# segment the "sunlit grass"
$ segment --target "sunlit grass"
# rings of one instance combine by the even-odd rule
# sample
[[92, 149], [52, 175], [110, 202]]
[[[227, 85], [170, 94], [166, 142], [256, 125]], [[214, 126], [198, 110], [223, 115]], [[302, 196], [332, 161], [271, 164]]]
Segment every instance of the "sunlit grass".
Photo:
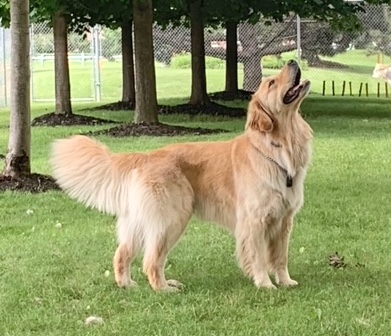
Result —
[[[313, 160], [305, 186], [305, 204], [296, 221], [290, 252], [291, 276], [300, 282], [299, 288], [273, 291], [256, 290], [252, 283], [243, 277], [235, 262], [233, 239], [221, 229], [193, 219], [185, 235], [170, 255], [166, 274], [182, 281], [186, 286], [183, 293], [171, 295], [153, 293], [140, 269], [140, 259], [136, 260], [132, 271], [141, 288], [134, 290], [120, 290], [115, 285], [111, 269], [112, 256], [115, 250], [115, 219], [86, 208], [58, 192], [35, 195], [7, 192], [0, 195], [0, 335], [239, 335], [389, 335], [390, 325], [391, 256], [390, 252], [391, 214], [389, 203], [391, 185], [390, 126], [390, 105], [387, 99], [345, 98], [321, 98], [311, 97], [303, 104], [303, 113], [315, 131]], [[160, 118], [165, 122], [195, 126], [226, 128], [231, 133], [198, 137], [155, 138], [151, 137], [116, 139], [104, 136], [97, 137], [114, 151], [145, 151], [178, 141], [223, 140], [239, 134], [243, 128], [244, 120], [217, 119], [205, 117], [170, 116]], [[48, 163], [49, 143], [56, 138], [100, 127], [32, 128], [33, 171], [50, 174]], [[0, 109], [0, 154], [6, 151], [8, 118], [7, 111]], [[328, 266], [327, 256], [336, 252], [343, 256], [348, 266], [341, 271]], [[104, 112], [87, 113], [118, 120], [129, 120], [129, 112]], [[101, 316], [105, 323], [99, 326], [84, 326], [84, 319], [92, 315]], [[45, 113], [52, 106], [34, 105], [33, 116]], [[176, 103], [180, 101], [171, 99], [164, 102]], [[87, 106], [76, 104], [76, 110]], [[105, 270], [111, 271], [107, 278]]]

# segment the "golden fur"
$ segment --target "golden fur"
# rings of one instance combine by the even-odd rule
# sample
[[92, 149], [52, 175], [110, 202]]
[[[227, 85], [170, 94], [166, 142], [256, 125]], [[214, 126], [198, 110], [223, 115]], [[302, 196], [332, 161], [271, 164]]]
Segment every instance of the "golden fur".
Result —
[[[74, 136], [68, 139], [56, 140], [53, 145], [51, 161], [54, 177], [66, 193], [89, 206], [117, 216], [118, 248], [113, 259], [116, 283], [122, 288], [136, 285], [130, 276], [129, 266], [138, 251], [144, 252], [143, 269], [153, 290], [175, 291], [182, 286], [177, 280], [166, 280], [164, 270], [167, 255], [183, 233], [193, 212], [205, 221], [216, 222], [229, 230], [236, 239], [236, 252], [239, 265], [245, 274], [252, 279], [257, 287], [275, 288], [268, 274], [274, 275], [276, 283], [287, 286], [298, 285], [288, 274], [288, 245], [294, 217], [303, 202], [303, 185], [310, 159], [312, 130], [299, 114], [300, 104], [309, 91], [309, 81], [299, 84], [300, 70], [296, 62], [292, 61], [282, 69], [279, 75], [265, 78], [249, 104], [245, 133], [229, 141], [223, 142], [178, 143], [147, 153], [113, 154], [104, 146], [85, 136]], [[283, 102], [283, 97], [288, 94], [297, 96], [292, 102]], [[292, 176], [292, 187], [287, 187], [287, 175]]]
[[385, 64], [379, 63], [378, 62], [375, 66], [374, 71], [373, 69], [372, 77], [376, 79], [381, 79], [386, 80], [390, 85], [391, 83], [391, 70], [390, 66]]

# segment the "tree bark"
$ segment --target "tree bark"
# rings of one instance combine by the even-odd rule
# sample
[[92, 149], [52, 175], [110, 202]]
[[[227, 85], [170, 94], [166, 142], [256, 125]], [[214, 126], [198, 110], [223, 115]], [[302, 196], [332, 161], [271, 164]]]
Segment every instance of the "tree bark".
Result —
[[256, 54], [254, 57], [250, 57], [243, 60], [243, 69], [244, 73], [243, 82], [243, 90], [253, 92], [257, 90], [260, 84], [262, 79], [261, 56]]
[[135, 81], [133, 52], [132, 21], [127, 21], [122, 24], [121, 29], [122, 56], [122, 76], [123, 80], [122, 85], [122, 101], [130, 105], [135, 106]]
[[31, 174], [30, 157], [31, 132], [30, 123], [30, 61], [29, 50], [30, 46], [29, 27], [29, 0], [11, 0], [10, 4], [11, 26], [11, 102], [10, 123], [8, 149], [5, 162], [4, 175], [16, 177], [25, 174]]
[[53, 17], [54, 46], [55, 60], [55, 95], [56, 107], [55, 114], [72, 114], [70, 80], [68, 56], [67, 25], [65, 17], [61, 11], [57, 11]]
[[191, 64], [192, 76], [191, 95], [189, 104], [194, 105], [205, 105], [211, 103], [207, 93], [206, 70], [205, 61], [204, 30], [204, 26], [202, 10], [202, 0], [189, 0], [191, 35]]
[[226, 24], [226, 76], [225, 91], [232, 92], [238, 92], [238, 63], [237, 40], [237, 22], [233, 21], [228, 21]]
[[153, 21], [153, 13], [152, 0], [133, 0], [133, 9], [135, 49], [135, 55], [136, 103], [134, 119], [134, 123], [142, 123], [151, 124], [158, 123], [158, 112], [156, 92], [156, 84], [152, 29]]
[[243, 49], [242, 55], [243, 59], [244, 76], [243, 81], [243, 90], [254, 92], [258, 89], [262, 79], [261, 56], [261, 51], [258, 45], [258, 38], [256, 29], [254, 25], [247, 22], [239, 25], [239, 36], [242, 43]]

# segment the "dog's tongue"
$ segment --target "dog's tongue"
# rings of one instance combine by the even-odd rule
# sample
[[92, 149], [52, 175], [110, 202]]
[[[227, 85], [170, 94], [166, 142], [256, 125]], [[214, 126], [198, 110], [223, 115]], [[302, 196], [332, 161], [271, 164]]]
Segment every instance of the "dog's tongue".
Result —
[[295, 93], [300, 89], [301, 89], [302, 85], [303, 84], [299, 84], [289, 89], [288, 93], [291, 95]]

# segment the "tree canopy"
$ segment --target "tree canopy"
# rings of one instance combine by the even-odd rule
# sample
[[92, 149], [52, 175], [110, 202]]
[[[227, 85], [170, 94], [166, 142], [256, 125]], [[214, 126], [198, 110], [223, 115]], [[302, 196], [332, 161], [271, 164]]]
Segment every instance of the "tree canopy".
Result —
[[[338, 0], [291, 0], [287, 1], [271, 0], [260, 1], [256, 0], [203, 0], [203, 12], [205, 24], [211, 26], [230, 21], [241, 22], [246, 21], [257, 22], [261, 16], [271, 20], [280, 21], [289, 13], [295, 13], [303, 17], [330, 23], [334, 28], [349, 30], [357, 30], [360, 26], [359, 14], [365, 11], [364, 4], [376, 5], [385, 3], [389, 4], [391, 0], [370, 0], [363, 2], [359, 1], [355, 2]], [[80, 0], [76, 1], [60, 0], [30, 0], [31, 22], [40, 22], [49, 21], [56, 11], [62, 10], [67, 18], [68, 25], [73, 29], [84, 29], [86, 24], [92, 26], [96, 24], [102, 24], [112, 28], [118, 28], [124, 20], [131, 15], [132, 5], [132, 0]], [[154, 20], [160, 25], [164, 26], [168, 24], [189, 23], [189, 0], [159, 0], [154, 2]], [[3, 26], [9, 26], [10, 16], [9, 0], [0, 0], [0, 15]]]

